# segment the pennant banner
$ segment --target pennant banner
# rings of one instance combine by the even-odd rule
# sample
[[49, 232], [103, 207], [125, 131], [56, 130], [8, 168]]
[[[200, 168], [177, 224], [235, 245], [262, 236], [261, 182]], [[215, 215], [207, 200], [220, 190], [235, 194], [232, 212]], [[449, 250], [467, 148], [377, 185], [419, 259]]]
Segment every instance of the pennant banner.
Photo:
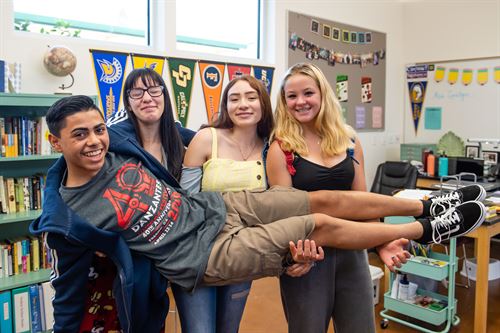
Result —
[[273, 80], [274, 68], [270, 67], [257, 66], [253, 66], [253, 69], [254, 77], [262, 81], [265, 85], [270, 96], [271, 93]]
[[185, 128], [187, 126], [187, 122], [189, 111], [191, 95], [193, 84], [195, 67], [196, 61], [190, 59], [168, 58], [169, 68], [176, 108], [177, 118]]
[[133, 69], [144, 68], [150, 68], [154, 70], [161, 76], [163, 75], [163, 71], [164, 67], [165, 59], [164, 57], [146, 55], [136, 54], [131, 54], [132, 64]]
[[434, 78], [436, 82], [440, 82], [444, 79], [445, 75], [445, 67], [441, 66], [437, 66], [435, 72], [435, 76]]
[[463, 85], [467, 86], [468, 85], [471, 83], [472, 83], [473, 74], [473, 70], [471, 69], [463, 69], [462, 74], [462, 81]]
[[458, 81], [459, 69], [455, 68], [450, 68], [448, 72], [448, 83], [451, 85], [455, 84]]
[[427, 84], [427, 81], [421, 81], [419, 82], [408, 82], [408, 86], [409, 90], [411, 107], [412, 111], [412, 115], [415, 129], [415, 133], [417, 133], [419, 121], [421, 117], [422, 107], [424, 101], [426, 88]]
[[111, 117], [119, 108], [123, 86], [123, 82], [128, 54], [117, 52], [94, 50], [90, 50], [93, 60], [93, 64], [99, 97], [105, 120]]
[[219, 63], [199, 61], [199, 68], [201, 79], [204, 96], [208, 122], [211, 123], [214, 121], [219, 109], [220, 100], [222, 89], [222, 84], [224, 77], [225, 64]]
[[250, 75], [251, 70], [251, 66], [249, 65], [235, 64], [227, 64], [229, 80], [231, 80], [237, 77], [244, 75]]
[[482, 69], [478, 69], [477, 76], [477, 80], [480, 85], [483, 85], [487, 83], [488, 81], [488, 69], [486, 68], [480, 68]]

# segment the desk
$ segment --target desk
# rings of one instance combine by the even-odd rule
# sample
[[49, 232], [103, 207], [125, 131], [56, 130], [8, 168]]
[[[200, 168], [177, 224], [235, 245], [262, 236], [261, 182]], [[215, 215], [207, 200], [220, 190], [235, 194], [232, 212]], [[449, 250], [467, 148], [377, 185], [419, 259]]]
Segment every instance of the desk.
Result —
[[484, 224], [474, 231], [466, 235], [466, 237], [475, 238], [475, 252], [477, 263], [475, 299], [474, 322], [474, 333], [487, 333], [487, 319], [488, 297], [488, 283], [490, 251], [490, 239], [494, 236], [500, 233], [500, 222], [493, 224]]
[[[418, 176], [416, 186], [416, 188], [424, 189], [428, 189], [436, 191], [440, 188], [433, 185], [439, 185], [440, 183], [440, 178], [438, 177], [428, 177]], [[488, 191], [494, 191], [500, 189], [500, 181], [498, 178], [496, 182], [488, 182], [485, 180], [478, 180], [477, 183], [481, 185], [482, 184], [489, 184], [487, 185], [492, 187], [489, 190], [485, 185], [485, 189]], [[446, 179], [445, 181], [449, 180], [450, 179]]]

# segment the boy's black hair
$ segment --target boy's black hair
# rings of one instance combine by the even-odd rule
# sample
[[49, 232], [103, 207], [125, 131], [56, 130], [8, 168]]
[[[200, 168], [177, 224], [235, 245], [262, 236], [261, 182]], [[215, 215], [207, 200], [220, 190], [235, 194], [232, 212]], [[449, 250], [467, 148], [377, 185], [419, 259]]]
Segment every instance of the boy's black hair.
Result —
[[99, 109], [95, 104], [93, 100], [89, 97], [84, 95], [76, 95], [72, 96], [65, 97], [55, 102], [49, 109], [46, 115], [46, 122], [49, 129], [50, 133], [58, 137], [60, 136], [60, 131], [65, 125], [65, 118], [79, 112], [85, 112], [90, 110], [94, 110], [98, 111], [102, 118], [102, 114]]

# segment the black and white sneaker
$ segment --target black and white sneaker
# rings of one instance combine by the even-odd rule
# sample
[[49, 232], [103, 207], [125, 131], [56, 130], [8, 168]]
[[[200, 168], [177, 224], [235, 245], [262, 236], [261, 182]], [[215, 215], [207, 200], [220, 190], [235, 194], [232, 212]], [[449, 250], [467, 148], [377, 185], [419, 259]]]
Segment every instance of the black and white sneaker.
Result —
[[425, 221], [420, 221], [424, 228], [424, 233], [421, 239], [417, 240], [418, 242], [427, 243], [440, 243], [447, 240], [452, 237], [458, 237], [468, 233], [474, 230], [482, 224], [486, 217], [486, 208], [483, 203], [476, 201], [468, 201], [450, 209], [441, 215], [436, 217], [430, 218], [424, 222]]
[[486, 193], [485, 189], [481, 186], [477, 184], [471, 184], [473, 185], [466, 186], [460, 189], [455, 190], [446, 194], [433, 197], [429, 199], [430, 203], [430, 207], [429, 216], [436, 217], [445, 212], [449, 209], [457, 206], [463, 203], [470, 201], [482, 201], [486, 198]]

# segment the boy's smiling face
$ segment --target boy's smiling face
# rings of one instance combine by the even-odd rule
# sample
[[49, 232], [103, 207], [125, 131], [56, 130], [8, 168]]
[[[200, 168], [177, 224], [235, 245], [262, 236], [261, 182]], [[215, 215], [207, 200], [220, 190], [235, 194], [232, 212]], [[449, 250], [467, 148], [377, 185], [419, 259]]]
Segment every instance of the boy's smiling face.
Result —
[[59, 137], [49, 134], [49, 140], [56, 151], [63, 154], [67, 164], [68, 172], [66, 186], [73, 187], [82, 185], [88, 182], [91, 178], [97, 174], [104, 164], [105, 158], [109, 145], [109, 138], [105, 123], [100, 112], [94, 109], [90, 109], [75, 113], [65, 118], [64, 122], [64, 126], [60, 131]]

